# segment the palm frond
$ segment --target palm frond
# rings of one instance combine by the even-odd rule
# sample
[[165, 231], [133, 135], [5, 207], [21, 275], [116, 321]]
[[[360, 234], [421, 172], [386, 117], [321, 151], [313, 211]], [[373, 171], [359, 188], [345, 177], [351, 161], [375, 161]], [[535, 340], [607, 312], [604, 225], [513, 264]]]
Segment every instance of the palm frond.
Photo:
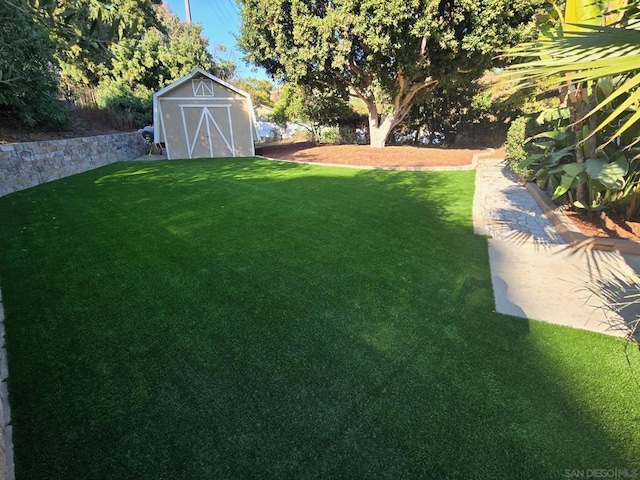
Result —
[[617, 120], [627, 111], [636, 110], [615, 132], [612, 138], [618, 137], [634, 125], [640, 118], [640, 112], [634, 107], [640, 104], [640, 75], [640, 32], [634, 28], [618, 28], [579, 24], [571, 24], [570, 26], [581, 28], [560, 36], [540, 38], [538, 42], [521, 45], [506, 52], [507, 56], [513, 59], [530, 59], [521, 63], [513, 64], [502, 73], [502, 82], [511, 85], [511, 90], [517, 90], [534, 86], [549, 90], [571, 83], [589, 82], [608, 77], [621, 79], [619, 86], [603, 99], [587, 116], [602, 110], [623, 95], [629, 96], [609, 114], [596, 128], [592, 135], [600, 131]]

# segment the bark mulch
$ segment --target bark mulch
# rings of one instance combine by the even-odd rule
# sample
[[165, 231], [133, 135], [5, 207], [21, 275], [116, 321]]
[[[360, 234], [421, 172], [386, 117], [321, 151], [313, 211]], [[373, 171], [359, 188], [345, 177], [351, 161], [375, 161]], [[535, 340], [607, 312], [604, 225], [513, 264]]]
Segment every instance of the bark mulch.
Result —
[[461, 166], [470, 165], [474, 154], [488, 151], [484, 149], [400, 146], [390, 146], [383, 148], [373, 148], [367, 145], [319, 145], [307, 142], [296, 142], [256, 147], [256, 153], [262, 156], [275, 159], [317, 163], [347, 165], [385, 167], [421, 167], [444, 166]]

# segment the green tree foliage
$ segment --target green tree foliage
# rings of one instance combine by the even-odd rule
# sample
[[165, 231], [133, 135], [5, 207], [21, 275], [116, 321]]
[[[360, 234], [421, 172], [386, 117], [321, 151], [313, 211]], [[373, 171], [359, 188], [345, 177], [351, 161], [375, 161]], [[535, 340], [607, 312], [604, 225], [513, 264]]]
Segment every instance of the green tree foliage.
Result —
[[126, 39], [110, 46], [112, 56], [111, 68], [101, 67], [101, 78], [108, 76], [125, 83], [134, 89], [141, 85], [153, 90], [160, 88], [185, 75], [197, 66], [210, 71], [214, 68], [214, 59], [207, 49], [209, 41], [201, 35], [202, 26], [195, 24], [190, 24], [180, 21], [166, 6], [156, 7], [159, 26], [150, 28], [138, 39]]
[[49, 38], [44, 27], [33, 19], [29, 12], [27, 5], [17, 0], [14, 4], [0, 0], [0, 113], [4, 124], [11, 124], [15, 120], [24, 126], [32, 127], [37, 125], [56, 129], [65, 126], [67, 119], [67, 112], [63, 105], [57, 101], [57, 82], [54, 58], [54, 45]]
[[[127, 38], [111, 45], [109, 49], [111, 56], [109, 63], [98, 67], [100, 81], [97, 87], [96, 95], [99, 107], [114, 108], [131, 116], [135, 124], [145, 124], [151, 121], [152, 97], [153, 93], [188, 73], [196, 67], [200, 67], [215, 74], [221, 73], [217, 63], [208, 49], [208, 40], [202, 34], [202, 26], [181, 21], [165, 5], [155, 7], [158, 26], [149, 28], [138, 38]], [[229, 65], [224, 65], [223, 75], [230, 70]]]
[[0, 0], [0, 12], [2, 16], [0, 47], [2, 77], [1, 94], [6, 111], [11, 110], [25, 126], [53, 129], [63, 127], [67, 119], [67, 110], [59, 100], [58, 82], [61, 77], [68, 87], [68, 82], [89, 85], [97, 85], [102, 73], [110, 68], [113, 55], [108, 47], [121, 38], [135, 38], [157, 21], [152, 7], [154, 2], [159, 4], [161, 0], [114, 0], [108, 3], [98, 0]]
[[338, 126], [341, 120], [352, 118], [357, 115], [350, 106], [346, 95], [341, 95], [330, 89], [322, 89], [289, 83], [282, 87], [278, 100], [274, 106], [271, 118], [273, 122], [284, 125], [290, 122], [295, 123], [307, 129], [315, 141], [320, 140], [323, 126]]
[[[100, 78], [100, 65], [109, 65], [111, 57], [108, 46], [115, 41], [126, 38], [135, 38], [151, 26], [157, 24], [152, 4], [160, 4], [162, 0], [113, 0], [106, 2], [99, 0], [26, 0], [26, 5], [32, 18], [46, 28], [50, 37], [56, 44], [56, 57], [63, 76], [71, 79], [75, 82], [90, 85], [96, 85]], [[10, 2], [14, 0], [0, 0]]]
[[95, 92], [96, 103], [99, 108], [110, 110], [122, 114], [131, 121], [133, 125], [140, 126], [150, 124], [152, 120], [152, 101], [153, 91], [147, 88], [143, 85], [139, 85], [134, 89], [128, 84], [119, 80], [115, 80], [110, 77], [105, 77]]
[[215, 61], [212, 55], [208, 50], [208, 39], [202, 35], [202, 27], [197, 24], [183, 22], [164, 6], [157, 11], [161, 24], [166, 31], [165, 41], [159, 51], [158, 60], [165, 73], [162, 81], [167, 84], [187, 74], [195, 67], [199, 67], [216, 74]]
[[430, 132], [432, 139], [434, 132], [448, 144], [470, 144], [497, 147], [504, 143], [509, 122], [520, 115], [538, 112], [551, 106], [557, 106], [557, 101], [550, 100], [540, 91], [533, 88], [510, 93], [507, 88], [497, 82], [497, 75], [492, 69], [478, 79], [463, 75], [452, 78], [447, 82], [438, 84], [434, 89], [427, 90], [417, 97], [408, 115], [393, 133], [405, 139], [420, 143], [424, 142], [426, 134]]
[[250, 77], [233, 81], [233, 84], [238, 88], [250, 94], [254, 106], [264, 105], [265, 106], [273, 106], [274, 103], [271, 99], [271, 93], [273, 89], [273, 84], [269, 80]]
[[445, 83], [440, 83], [433, 88], [424, 91], [416, 97], [409, 112], [394, 133], [406, 142], [415, 143], [422, 143], [428, 139], [430, 144], [437, 137], [440, 141], [444, 140], [448, 143], [452, 143], [459, 127], [466, 122], [483, 116], [486, 105], [481, 103], [474, 105], [474, 100], [477, 95], [479, 99], [482, 86], [471, 77], [465, 76], [451, 78]]
[[182, 22], [159, 0], [113, 0], [107, 3], [101, 0], [0, 0], [0, 13], [2, 17], [0, 28], [0, 102], [6, 112], [12, 109], [25, 125], [44, 125], [63, 122], [66, 111], [58, 100], [57, 85], [61, 78], [67, 99], [76, 100], [74, 93], [86, 87], [94, 88], [97, 105], [103, 108], [114, 108], [129, 115], [136, 124], [150, 122], [152, 93], [189, 72], [197, 66], [228, 79], [236, 69], [232, 62], [216, 62], [208, 48], [208, 41], [202, 34], [202, 26]]
[[249, 60], [263, 67], [276, 78], [313, 87], [320, 85], [358, 97], [364, 101], [368, 110], [371, 145], [383, 147], [389, 133], [407, 114], [417, 94], [459, 75], [479, 76], [490, 65], [496, 49], [521, 39], [524, 25], [544, 2], [540, 0], [468, 0], [459, 2], [423, 0], [394, 0], [380, 1], [364, 0], [241, 0], [243, 25], [239, 42]]

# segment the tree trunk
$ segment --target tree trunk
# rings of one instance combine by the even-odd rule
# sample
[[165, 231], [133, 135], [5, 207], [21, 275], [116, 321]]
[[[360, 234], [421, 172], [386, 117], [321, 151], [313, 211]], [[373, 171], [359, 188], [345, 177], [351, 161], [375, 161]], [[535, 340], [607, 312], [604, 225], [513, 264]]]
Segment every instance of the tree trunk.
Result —
[[634, 219], [637, 214], [640, 207], [640, 194], [636, 192], [632, 194], [630, 203], [627, 207], [625, 213], [625, 220], [630, 221]]
[[386, 145], [387, 138], [392, 128], [396, 126], [398, 122], [395, 119], [394, 115], [385, 116], [383, 121], [381, 122], [374, 105], [374, 112], [369, 111], [369, 122], [370, 146], [376, 148], [384, 148]]
[[438, 81], [434, 80], [430, 77], [419, 83], [415, 84], [411, 84], [405, 77], [398, 73], [397, 83], [398, 81], [399, 91], [395, 96], [392, 103], [386, 105], [391, 108], [391, 113], [379, 114], [378, 106], [374, 95], [370, 93], [363, 94], [363, 92], [355, 89], [356, 93], [351, 93], [365, 102], [368, 110], [369, 118], [370, 146], [376, 148], [384, 148], [389, 134], [407, 115], [410, 109], [412, 100], [418, 92], [428, 87], [437, 85]]
[[[582, 139], [582, 132], [584, 115], [583, 92], [583, 85], [579, 83], [576, 87], [574, 102], [574, 116], [573, 120], [575, 124], [573, 128], [576, 136], [576, 144], [574, 148], [576, 159], [576, 163], [580, 164], [584, 164], [585, 160], [582, 146], [580, 142]], [[582, 183], [576, 187], [576, 200], [590, 208], [590, 201], [585, 183]]]
[[[588, 197], [588, 191], [585, 183], [582, 183], [576, 187], [576, 200], [580, 202], [584, 205], [590, 206], [590, 200]], [[580, 164], [584, 164], [585, 160], [581, 144], [577, 144], [575, 147], [576, 163]]]

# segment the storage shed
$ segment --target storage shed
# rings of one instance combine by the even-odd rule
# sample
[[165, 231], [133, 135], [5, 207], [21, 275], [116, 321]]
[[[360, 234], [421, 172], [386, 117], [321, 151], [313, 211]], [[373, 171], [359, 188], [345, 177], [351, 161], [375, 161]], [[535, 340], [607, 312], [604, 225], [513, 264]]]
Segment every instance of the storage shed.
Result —
[[249, 95], [200, 68], [196, 68], [187, 75], [155, 93], [153, 97], [154, 132], [154, 142], [165, 144], [168, 159], [189, 158], [234, 157], [255, 155], [255, 143], [259, 138], [254, 109]]

